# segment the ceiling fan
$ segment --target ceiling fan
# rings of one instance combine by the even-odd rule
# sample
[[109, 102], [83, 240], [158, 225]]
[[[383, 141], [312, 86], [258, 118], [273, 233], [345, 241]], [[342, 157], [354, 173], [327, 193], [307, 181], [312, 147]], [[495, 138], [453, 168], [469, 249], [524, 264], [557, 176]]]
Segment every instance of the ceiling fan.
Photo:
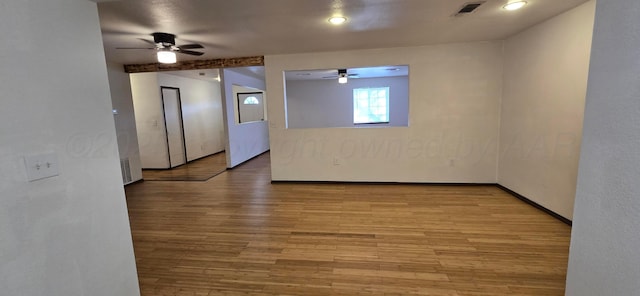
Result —
[[189, 55], [200, 56], [204, 54], [204, 52], [194, 51], [190, 49], [200, 49], [205, 47], [199, 44], [185, 44], [177, 47], [175, 41], [176, 35], [168, 33], [157, 32], [151, 34], [155, 39], [152, 41], [144, 39], [139, 39], [155, 46], [154, 47], [140, 48], [120, 47], [116, 49], [137, 49], [156, 50], [159, 63], [176, 63], [176, 53], [188, 54]]
[[359, 74], [354, 73], [350, 74], [346, 73], [349, 71], [346, 69], [338, 69], [337, 71], [337, 75], [327, 76], [321, 78], [326, 79], [333, 79], [338, 78], [338, 83], [343, 84], [347, 83], [349, 77], [350, 78], [358, 78]]
[[346, 69], [338, 69], [336, 75], [325, 76], [321, 78], [324, 79], [333, 79], [343, 77], [354, 78], [358, 78], [359, 76], [359, 74], [355, 73], [347, 74], [348, 70]]

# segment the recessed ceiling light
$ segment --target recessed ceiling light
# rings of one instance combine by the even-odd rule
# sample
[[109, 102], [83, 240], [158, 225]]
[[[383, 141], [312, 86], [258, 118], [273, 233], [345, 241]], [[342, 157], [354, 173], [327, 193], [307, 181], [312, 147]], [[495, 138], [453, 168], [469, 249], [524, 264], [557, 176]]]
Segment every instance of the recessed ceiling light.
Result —
[[517, 10], [525, 6], [528, 3], [525, 1], [515, 1], [517, 2], [512, 2], [507, 4], [504, 6], [502, 7], [506, 10], [512, 11]]
[[338, 25], [345, 23], [347, 19], [344, 17], [338, 16], [340, 17], [333, 17], [329, 19], [329, 21], [331, 24]]

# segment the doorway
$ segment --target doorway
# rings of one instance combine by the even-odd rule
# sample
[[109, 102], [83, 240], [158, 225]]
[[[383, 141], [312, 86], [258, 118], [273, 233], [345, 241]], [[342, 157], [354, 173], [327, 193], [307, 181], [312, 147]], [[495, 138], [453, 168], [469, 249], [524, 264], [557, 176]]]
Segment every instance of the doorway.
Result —
[[182, 165], [186, 164], [187, 159], [186, 150], [186, 146], [184, 134], [184, 127], [182, 115], [182, 106], [180, 96], [180, 89], [171, 87], [161, 87], [161, 92], [167, 142], [169, 163], [169, 168], [173, 168]]

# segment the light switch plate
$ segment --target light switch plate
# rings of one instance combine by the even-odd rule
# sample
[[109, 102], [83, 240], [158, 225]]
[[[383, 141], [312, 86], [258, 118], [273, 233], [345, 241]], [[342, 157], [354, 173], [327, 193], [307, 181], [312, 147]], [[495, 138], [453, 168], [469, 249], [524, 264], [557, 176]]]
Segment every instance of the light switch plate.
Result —
[[26, 171], [27, 171], [28, 181], [34, 181], [59, 175], [59, 166], [57, 154], [53, 152], [48, 153], [26, 156], [24, 157], [25, 161]]

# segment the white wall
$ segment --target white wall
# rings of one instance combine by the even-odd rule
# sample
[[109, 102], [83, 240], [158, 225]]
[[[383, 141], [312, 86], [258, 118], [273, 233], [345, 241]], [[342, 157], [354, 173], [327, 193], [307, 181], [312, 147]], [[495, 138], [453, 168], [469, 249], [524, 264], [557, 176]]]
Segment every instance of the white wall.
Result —
[[[370, 181], [496, 183], [496, 175], [499, 114], [502, 84], [502, 42], [496, 41], [419, 47], [287, 55], [265, 56], [267, 88], [269, 92], [268, 107], [270, 124], [272, 180]], [[410, 110], [409, 115], [409, 127], [355, 129], [347, 128], [301, 129], [286, 129], [283, 71], [289, 70], [345, 68], [398, 64], [409, 65], [411, 70], [409, 85]]]
[[[223, 69], [221, 74], [222, 82], [224, 85], [223, 91], [225, 114], [224, 124], [228, 141], [226, 147], [227, 167], [232, 168], [248, 160], [269, 150], [269, 140], [268, 121], [256, 122], [251, 122], [239, 124], [237, 117], [237, 93], [259, 90], [265, 90], [265, 84], [262, 80], [235, 72], [231, 69]], [[269, 100], [265, 92], [263, 98], [268, 102]]]
[[187, 160], [189, 161], [204, 157], [224, 150], [225, 141], [223, 125], [222, 106], [220, 83], [216, 81], [205, 81], [161, 73], [139, 73], [131, 75], [131, 82], [142, 164], [143, 168], [169, 168], [166, 134], [160, 89], [162, 86], [179, 88], [181, 98], [187, 155]]
[[[96, 4], [88, 1], [56, 0], [29, 0], [25, 1], [3, 1], [0, 5], [0, 80], [2, 84], [2, 107], [0, 113], [0, 224], [0, 294], [7, 295], [51, 296], [90, 295], [102, 296], [121, 295], [139, 295], [138, 283], [124, 192], [120, 172], [118, 150], [107, 75]], [[28, 183], [23, 156], [53, 151], [58, 155], [60, 176]]]
[[640, 290], [640, 254], [640, 107], [640, 85], [637, 80], [640, 75], [640, 18], [640, 2], [635, 0], [597, 1], [589, 83], [587, 94], [582, 147], [579, 170], [567, 283], [566, 296], [638, 295]]
[[200, 158], [225, 150], [225, 142], [222, 111], [222, 100], [221, 95], [220, 82], [214, 80], [210, 81], [206, 81], [159, 73], [159, 86], [175, 87], [180, 89], [183, 116], [183, 120], [188, 161], [194, 160]]
[[132, 94], [135, 113], [136, 125], [142, 168], [148, 169], [153, 168], [161, 169], [170, 167], [169, 160], [165, 126], [161, 96], [160, 87], [157, 73], [138, 73], [130, 75]]
[[506, 40], [505, 45], [504, 88], [501, 117], [500, 152], [498, 183], [526, 197], [568, 219], [572, 219], [584, 109], [595, 6], [595, 2], [591, 1], [576, 8], [531, 28]]
[[[389, 87], [389, 123], [383, 126], [408, 126], [409, 85], [407, 76], [396, 77], [349, 79], [348, 84], [338, 84], [336, 80], [291, 80], [286, 82], [286, 96], [288, 128], [312, 128], [335, 127], [354, 127], [353, 118], [353, 89], [358, 88]], [[370, 125], [360, 125], [360, 127], [373, 127]], [[383, 125], [373, 125], [378, 128]]]
[[130, 163], [131, 179], [131, 183], [142, 179], [142, 169], [138, 141], [134, 111], [129, 74], [125, 73], [123, 65], [112, 63], [107, 63], [109, 82], [113, 109], [117, 110], [117, 114], [114, 115], [119, 153], [120, 159], [128, 158]]

